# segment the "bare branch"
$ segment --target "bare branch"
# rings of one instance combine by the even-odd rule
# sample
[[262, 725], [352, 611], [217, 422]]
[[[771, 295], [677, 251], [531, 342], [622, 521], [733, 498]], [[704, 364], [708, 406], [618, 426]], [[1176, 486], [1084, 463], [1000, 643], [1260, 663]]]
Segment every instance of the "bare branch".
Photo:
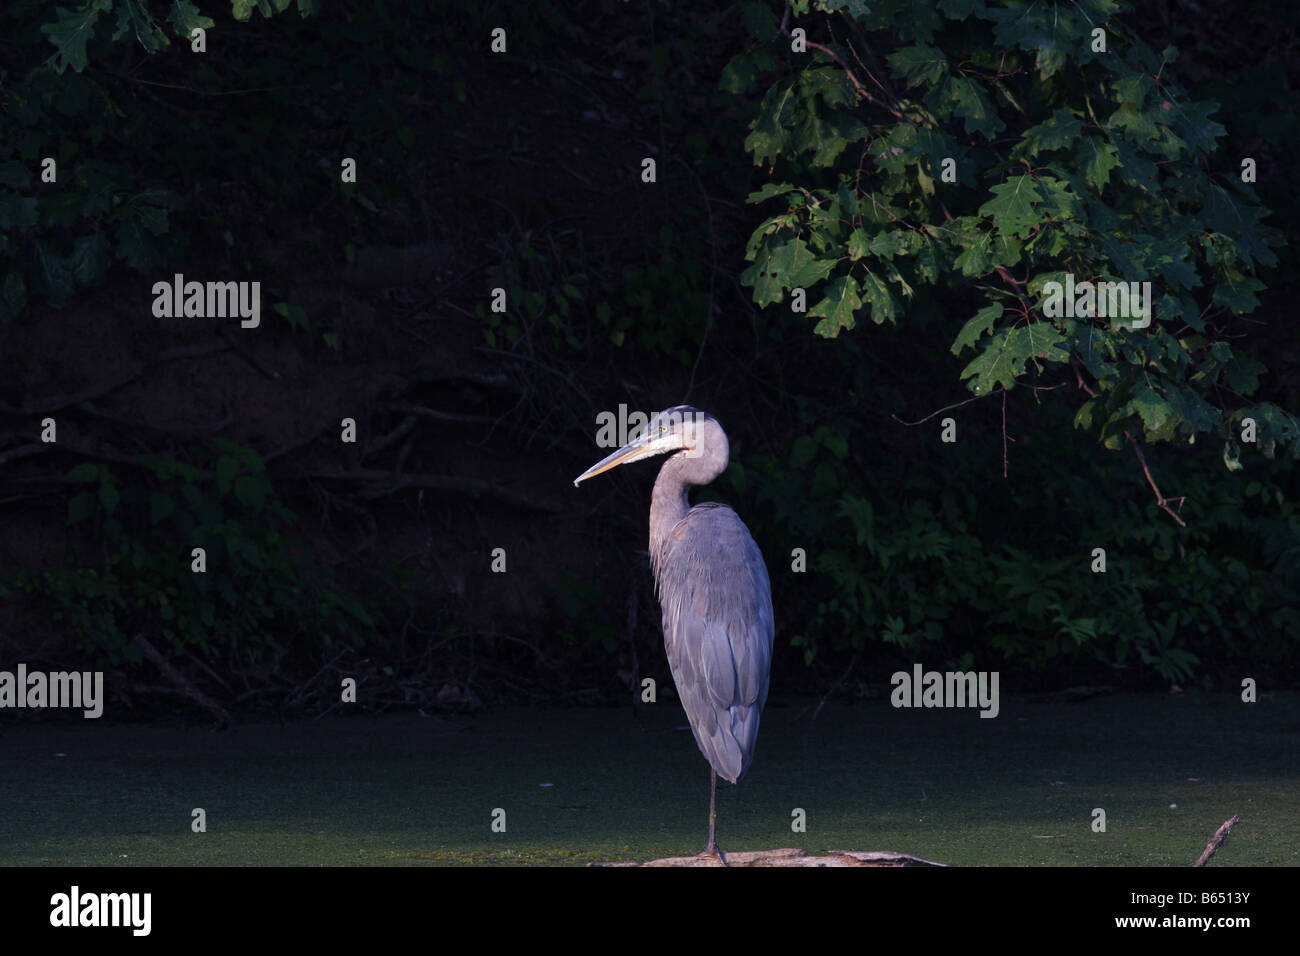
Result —
[[1240, 815], [1236, 814], [1220, 826], [1197, 861], [1193, 865], [1193, 867], [1204, 867], [1206, 863], [1223, 845], [1231, 831], [1240, 820]]
[[899, 418], [896, 414], [891, 413], [891, 417], [896, 421], [909, 427], [919, 425], [940, 414], [945, 411], [957, 408], [988, 397], [996, 393], [990, 392], [985, 395], [978, 395], [966, 400], [939, 409], [922, 419], [915, 422], [907, 422]]
[[1124, 434], [1132, 446], [1140, 462], [1147, 479], [1156, 496], [1158, 506], [1170, 514], [1180, 526], [1186, 527], [1186, 523], [1168, 506], [1170, 502], [1177, 502], [1180, 510], [1186, 499], [1185, 495], [1172, 498], [1165, 498], [1156, 484], [1147, 464], [1143, 453], [1137, 441], [1129, 431], [1125, 430]]
[[[850, 80], [859, 96], [876, 106], [887, 111], [896, 118], [911, 125], [911, 121], [901, 113], [876, 97], [867, 90], [855, 74], [836, 52], [825, 46], [810, 40], [805, 40], [806, 46], [821, 51], [829, 57], [843, 70]], [[780, 31], [789, 39], [790, 33], [784, 21]]]

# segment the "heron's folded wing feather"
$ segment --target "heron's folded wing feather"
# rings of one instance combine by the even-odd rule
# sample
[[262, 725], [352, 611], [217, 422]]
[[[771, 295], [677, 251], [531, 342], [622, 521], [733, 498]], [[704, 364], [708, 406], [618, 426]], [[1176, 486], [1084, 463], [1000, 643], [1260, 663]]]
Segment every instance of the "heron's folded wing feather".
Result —
[[733, 782], [743, 776], [753, 756], [761, 710], [767, 698], [774, 626], [769, 580], [761, 554], [741, 519], [728, 507], [711, 503], [694, 507], [671, 531], [660, 566], [659, 587], [664, 616], [665, 643], [675, 682], [699, 746], [718, 774]]

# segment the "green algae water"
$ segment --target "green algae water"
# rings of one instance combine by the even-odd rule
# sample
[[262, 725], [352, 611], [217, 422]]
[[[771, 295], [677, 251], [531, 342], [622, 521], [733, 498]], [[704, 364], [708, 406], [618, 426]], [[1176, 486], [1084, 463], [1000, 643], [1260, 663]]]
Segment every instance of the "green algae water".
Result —
[[[709, 775], [677, 703], [668, 701], [642, 709], [533, 709], [511, 708], [446, 719], [404, 715], [333, 717], [287, 724], [248, 724], [228, 731], [115, 725], [102, 721], [5, 721], [0, 730], [0, 865], [569, 865], [693, 854], [706, 842]], [[769, 701], [753, 766], [738, 786], [719, 784], [718, 839], [723, 849], [894, 850], [956, 866], [1189, 866], [1225, 819], [1240, 813], [1242, 820], [1210, 866], [1300, 865], [1300, 694], [1275, 694], [1245, 705], [1232, 695], [1114, 695], [1071, 704], [1004, 697], [998, 718], [982, 720], [974, 710], [894, 710], [885, 699], [824, 707], [814, 722], [809, 701]], [[195, 809], [202, 809], [207, 832], [192, 832]], [[1105, 810], [1106, 832], [1093, 830], [1096, 809]], [[806, 832], [791, 831], [802, 810]]]

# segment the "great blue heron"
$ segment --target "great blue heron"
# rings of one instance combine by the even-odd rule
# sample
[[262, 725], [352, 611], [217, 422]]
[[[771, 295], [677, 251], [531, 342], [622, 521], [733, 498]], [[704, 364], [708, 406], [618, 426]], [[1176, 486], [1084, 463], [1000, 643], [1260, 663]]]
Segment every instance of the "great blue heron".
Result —
[[716, 792], [718, 775], [734, 784], [744, 775], [753, 759], [761, 711], [767, 699], [774, 630], [770, 583], [762, 555], [744, 523], [730, 507], [712, 502], [689, 507], [688, 486], [707, 484], [723, 473], [729, 462], [729, 440], [717, 419], [690, 406], [676, 406], [653, 416], [640, 435], [587, 470], [575, 480], [575, 484], [620, 465], [668, 453], [653, 488], [650, 511], [650, 557], [662, 609], [664, 640], [671, 672], [697, 744], [711, 766], [708, 844], [703, 852], [725, 862], [715, 840]]

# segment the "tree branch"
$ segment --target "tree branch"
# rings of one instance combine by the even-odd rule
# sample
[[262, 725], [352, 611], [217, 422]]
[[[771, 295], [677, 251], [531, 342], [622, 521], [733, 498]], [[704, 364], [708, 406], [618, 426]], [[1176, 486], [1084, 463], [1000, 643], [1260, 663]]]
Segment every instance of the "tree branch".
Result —
[[[821, 51], [829, 57], [843, 70], [850, 80], [859, 96], [865, 99], [870, 103], [888, 112], [896, 118], [911, 125], [912, 121], [892, 107], [877, 98], [867, 90], [857, 76], [841, 58], [832, 49], [811, 40], [804, 40], [807, 47]], [[792, 37], [784, 20], [780, 31], [788, 38]]]
[[1240, 819], [1240, 815], [1236, 814], [1220, 826], [1197, 861], [1193, 865], [1193, 867], [1204, 867], [1206, 863], [1223, 845], [1227, 837]]
[[1140, 462], [1147, 479], [1156, 496], [1158, 506], [1170, 514], [1180, 526], [1186, 527], [1186, 523], [1167, 505], [1171, 502], [1177, 502], [1180, 510], [1187, 497], [1181, 496], [1173, 498], [1165, 498], [1156, 484], [1147, 464], [1143, 453], [1137, 441], [1129, 431], [1125, 429], [1124, 434], [1132, 446]]

